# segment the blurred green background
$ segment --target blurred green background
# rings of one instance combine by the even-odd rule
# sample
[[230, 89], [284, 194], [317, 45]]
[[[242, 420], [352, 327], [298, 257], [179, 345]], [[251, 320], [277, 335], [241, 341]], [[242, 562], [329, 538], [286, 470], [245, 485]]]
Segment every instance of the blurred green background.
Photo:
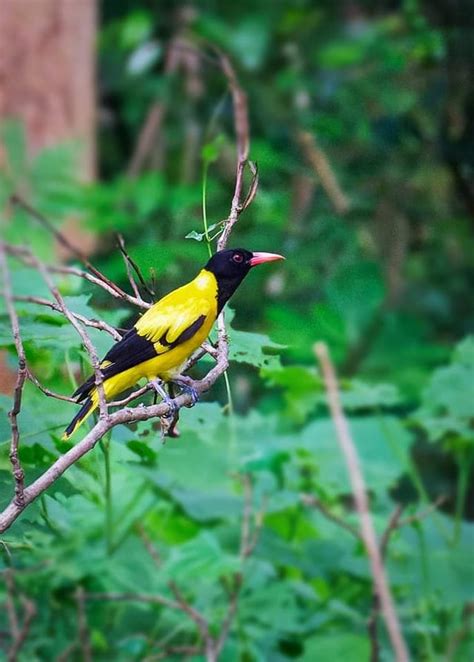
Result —
[[[59, 227], [67, 228], [71, 218], [94, 238], [93, 263], [123, 288], [130, 289], [113, 233], [122, 232], [130, 253], [160, 295], [185, 281], [207, 261], [202, 208], [203, 194], [210, 225], [227, 217], [234, 185], [235, 143], [231, 95], [210, 45], [218, 46], [230, 56], [248, 98], [251, 133], [250, 158], [259, 164], [260, 184], [257, 198], [235, 226], [230, 245], [285, 254], [287, 261], [253, 271], [232, 301], [230, 391], [222, 379], [194, 409], [181, 412], [181, 438], [162, 443], [156, 422], [118, 428], [58, 481], [3, 535], [2, 566], [13, 571], [20, 617], [24, 595], [39, 608], [18, 656], [20, 660], [85, 659], [114, 660], [204, 660], [202, 641], [193, 621], [180, 611], [133, 600], [86, 600], [86, 626], [78, 625], [78, 586], [88, 594], [109, 592], [170, 595], [170, 579], [208, 620], [212, 634], [221, 633], [236, 572], [244, 574], [237, 611], [219, 660], [261, 662], [394, 659], [382, 622], [379, 626], [379, 652], [372, 650], [366, 624], [372, 609], [371, 575], [361, 542], [326, 516], [328, 512], [357, 527], [346, 469], [336, 441], [312, 347], [317, 340], [326, 340], [340, 375], [343, 402], [361, 458], [377, 530], [381, 536], [397, 503], [403, 503], [405, 519], [439, 502], [439, 509], [392, 532], [385, 563], [406, 640], [414, 660], [470, 660], [474, 658], [472, 479], [474, 452], [474, 248], [474, 106], [472, 13], [469, 2], [327, 2], [323, 0], [177, 3], [154, 0], [103, 0], [97, 37], [97, 179], [85, 185], [76, 174], [82, 146], [73, 140], [30, 154], [23, 125], [13, 117], [1, 123], [1, 139], [8, 166], [0, 170], [1, 234], [14, 244], [28, 242], [47, 262], [57, 260], [50, 235], [7, 199], [18, 191]], [[44, 385], [68, 395], [89, 366], [75, 331], [55, 312], [17, 302], [28, 361]], [[70, 404], [47, 398], [28, 383], [21, 415], [21, 457], [29, 483], [65, 450], [59, 436], [75, 410]], [[130, 325], [138, 311], [119, 307], [102, 292], [66, 276], [58, 281], [71, 309], [122, 327]], [[250, 476], [254, 514], [264, 513], [259, 539], [251, 556], [242, 564], [239, 545], [245, 491], [237, 473]], [[10, 395], [0, 395], [0, 498], [3, 506], [12, 498], [12, 480], [8, 456]], [[49, 296], [33, 272], [11, 261], [15, 295]], [[13, 370], [17, 362], [5, 307], [0, 308], [0, 343]], [[136, 147], [150, 111], [160, 116], [154, 133], [137, 160]], [[0, 648], [11, 646], [10, 622], [5, 608], [0, 614]], [[101, 354], [110, 347], [110, 338], [93, 329], [91, 335]], [[313, 495], [323, 512], [301, 496]]]

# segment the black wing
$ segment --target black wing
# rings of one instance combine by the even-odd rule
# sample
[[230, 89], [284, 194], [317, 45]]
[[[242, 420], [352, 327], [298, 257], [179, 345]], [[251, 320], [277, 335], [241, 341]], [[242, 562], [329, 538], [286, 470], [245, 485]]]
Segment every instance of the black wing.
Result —
[[[111, 348], [102, 361], [111, 363], [102, 369], [103, 378], [108, 379], [124, 371], [151, 359], [155, 358], [158, 354], [155, 347], [155, 343], [138, 333], [136, 329], [132, 328]], [[201, 327], [206, 319], [206, 315], [201, 315], [189, 326], [171, 343], [166, 340], [166, 331], [158, 342], [164, 347], [164, 351], [169, 351], [192, 337]], [[89, 395], [95, 383], [95, 376], [91, 375], [73, 394], [80, 402]]]

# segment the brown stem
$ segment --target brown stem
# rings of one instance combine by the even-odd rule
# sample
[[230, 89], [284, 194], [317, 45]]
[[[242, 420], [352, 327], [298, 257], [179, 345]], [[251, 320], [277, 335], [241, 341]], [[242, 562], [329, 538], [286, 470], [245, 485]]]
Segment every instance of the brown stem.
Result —
[[341, 406], [336, 375], [326, 344], [318, 341], [313, 348], [321, 366], [325, 385], [329, 409], [336, 431], [338, 440], [348, 471], [356, 509], [358, 513], [360, 522], [360, 531], [369, 560], [374, 584], [374, 589], [380, 602], [384, 619], [397, 662], [408, 662], [409, 656], [402, 634], [389, 585], [387, 580], [382, 558], [369, 509], [367, 493], [358, 455], [355, 444], [351, 436], [348, 424]]
[[15, 502], [20, 507], [24, 507], [24, 473], [19, 456], [19, 448], [20, 436], [18, 422], [18, 415], [21, 410], [22, 394], [27, 375], [26, 361], [25, 354], [20, 332], [19, 321], [13, 303], [13, 297], [10, 274], [5, 253], [2, 246], [0, 244], [0, 266], [2, 273], [4, 284], [4, 297], [9, 317], [18, 358], [18, 368], [16, 381], [14, 390], [13, 405], [8, 414], [10, 420], [11, 432], [11, 440], [9, 456], [15, 483]]
[[21, 208], [36, 220], [56, 238], [58, 242], [75, 256], [92, 274], [105, 283], [117, 293], [121, 296], [125, 294], [122, 289], [117, 286], [114, 282], [109, 279], [95, 267], [91, 264], [86, 255], [69, 241], [46, 217], [28, 203], [21, 197], [21, 196], [13, 194], [10, 198], [10, 202], [14, 205]]

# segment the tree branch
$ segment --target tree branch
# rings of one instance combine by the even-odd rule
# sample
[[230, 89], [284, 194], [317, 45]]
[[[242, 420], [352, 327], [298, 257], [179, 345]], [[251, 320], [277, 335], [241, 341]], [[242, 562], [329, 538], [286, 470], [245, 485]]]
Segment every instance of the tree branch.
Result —
[[374, 589], [380, 602], [384, 619], [397, 662], [408, 662], [409, 657], [405, 642], [403, 638], [390, 589], [386, 576], [381, 553], [370, 514], [367, 493], [358, 455], [340, 401], [336, 374], [326, 344], [318, 341], [313, 348], [321, 367], [327, 395], [328, 404], [336, 431], [339, 444], [347, 466], [356, 508], [359, 516], [360, 524], [360, 531], [369, 560], [374, 583]]
[[33, 218], [37, 221], [55, 237], [59, 243], [74, 255], [93, 275], [111, 288], [120, 296], [127, 294], [112, 281], [90, 263], [86, 255], [69, 241], [46, 217], [24, 200], [21, 196], [15, 194], [10, 197], [11, 204], [20, 208], [27, 212]]
[[[12, 524], [25, 508], [41, 494], [71, 466], [92, 449], [103, 436], [116, 425], [142, 421], [163, 416], [169, 413], [169, 405], [163, 404], [122, 409], [110, 414], [107, 408], [114, 404], [122, 406], [146, 392], [148, 386], [138, 389], [123, 400], [107, 404], [105, 400], [101, 370], [97, 353], [82, 324], [115, 333], [111, 327], [107, 328], [103, 322], [83, 319], [69, 311], [61, 294], [51, 278], [51, 274], [69, 275], [81, 278], [100, 287], [116, 298], [142, 308], [149, 308], [151, 304], [144, 302], [141, 297], [128, 295], [92, 266], [81, 252], [66, 241], [68, 246], [84, 264], [88, 271], [70, 267], [45, 265], [27, 248], [0, 243], [3, 253], [16, 257], [24, 264], [38, 271], [47, 285], [55, 300], [51, 307], [64, 315], [79, 334], [93, 366], [100, 399], [100, 419], [88, 434], [72, 448], [61, 456], [38, 478], [23, 490], [21, 500], [15, 497], [0, 515], [0, 534]], [[242, 204], [243, 175], [249, 152], [249, 127], [246, 95], [240, 86], [229, 59], [219, 52], [219, 60], [232, 92], [237, 150], [236, 179], [230, 211], [218, 243], [218, 250], [224, 249], [241, 212], [251, 203], [255, 196], [258, 182], [256, 169], [252, 167], [253, 179]], [[218, 341], [216, 349], [205, 348], [214, 358], [216, 362], [202, 380], [193, 382], [198, 394], [207, 391], [228, 368], [228, 338], [222, 313], [218, 320]], [[40, 214], [17, 196], [13, 202], [21, 206], [64, 243], [64, 237]], [[191, 404], [190, 395], [182, 394], [172, 400], [178, 409]], [[198, 352], [191, 359], [188, 366], [202, 354]], [[15, 337], [14, 321], [18, 318], [14, 315], [11, 328]], [[53, 393], [41, 387], [45, 394], [53, 396]], [[18, 344], [17, 352], [20, 359], [22, 348]], [[15, 437], [15, 448], [17, 448], [19, 437]], [[40, 305], [50, 305], [37, 301], [31, 301]], [[25, 367], [24, 380], [28, 374]], [[31, 379], [38, 386], [40, 382]]]
[[11, 432], [11, 438], [10, 451], [9, 455], [15, 483], [15, 496], [14, 501], [20, 507], [24, 507], [24, 472], [19, 457], [19, 442], [20, 436], [17, 417], [21, 410], [21, 406], [23, 389], [27, 376], [26, 359], [23, 344], [21, 338], [18, 317], [14, 308], [10, 274], [5, 253], [2, 246], [0, 244], [0, 266], [2, 273], [4, 284], [4, 296], [18, 358], [18, 368], [12, 408], [8, 414], [10, 420]]

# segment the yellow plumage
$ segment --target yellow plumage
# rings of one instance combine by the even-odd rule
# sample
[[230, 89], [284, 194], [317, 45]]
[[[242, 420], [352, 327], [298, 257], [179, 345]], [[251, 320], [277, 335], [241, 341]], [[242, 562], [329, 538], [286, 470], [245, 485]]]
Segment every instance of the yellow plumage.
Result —
[[[217, 283], [215, 275], [203, 268], [194, 280], [166, 295], [141, 316], [134, 326], [139, 338], [144, 339], [153, 345], [155, 355], [107, 378], [107, 370], [113, 369], [114, 362], [106, 359], [100, 364], [104, 372], [103, 386], [106, 399], [110, 401], [124, 391], [134, 386], [140, 379], [145, 378], [149, 381], [158, 378], [169, 380], [180, 373], [186, 361], [208, 336], [217, 316]], [[94, 385], [88, 394], [91, 402], [88, 407], [84, 407], [63, 435], [63, 439], [68, 439], [87, 418], [97, 409], [99, 400], [97, 390]], [[201, 324], [190, 337], [174, 345], [186, 331], [196, 325], [197, 320]], [[122, 343], [126, 352], [125, 344], [122, 340], [114, 346], [115, 354]], [[132, 346], [129, 351], [134, 351]]]

